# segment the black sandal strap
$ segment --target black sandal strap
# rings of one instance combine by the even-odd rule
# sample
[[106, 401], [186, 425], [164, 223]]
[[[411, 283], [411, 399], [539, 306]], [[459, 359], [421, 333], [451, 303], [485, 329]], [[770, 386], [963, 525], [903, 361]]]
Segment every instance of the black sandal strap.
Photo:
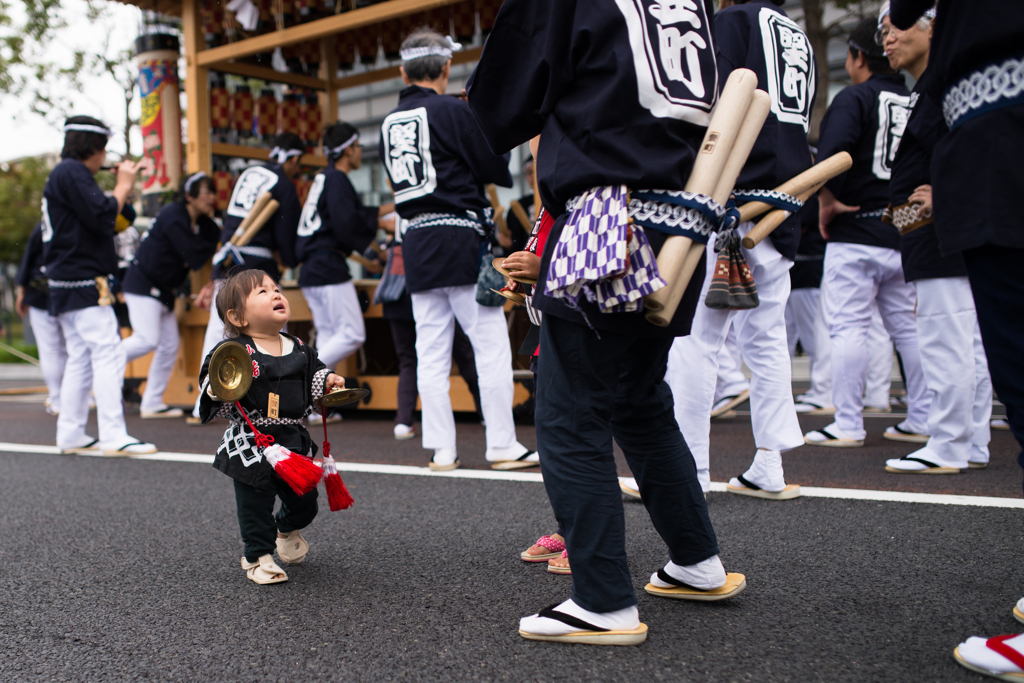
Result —
[[840, 440], [840, 439], [826, 430], [823, 428], [816, 431], [824, 435], [831, 440]]
[[536, 453], [536, 451], [528, 451], [521, 456], [515, 459], [516, 462], [520, 462], [525, 461], [530, 457]]
[[127, 444], [117, 449], [119, 453], [127, 448], [134, 446], [140, 446], [145, 445], [140, 441], [136, 441]]
[[604, 632], [609, 631], [609, 629], [603, 628], [590, 623], [568, 614], [556, 611], [554, 609], [559, 604], [554, 604], [538, 612], [538, 616], [555, 620], [576, 628], [589, 631]]
[[915, 457], [906, 456], [901, 458], [901, 460], [915, 462], [925, 465], [930, 468], [939, 468], [943, 466], [926, 460], [921, 458]]
[[660, 568], [657, 573], [659, 579], [674, 586], [701, 592], [708, 592], [707, 590], [699, 588], [678, 580], [667, 573], [664, 568]]
[[738, 481], [746, 487], [755, 490], [761, 490], [761, 487], [760, 487], [746, 479], [742, 474], [737, 476]]
[[899, 424], [893, 426], [896, 431], [902, 434], [911, 435], [916, 435], [917, 433], [901, 428]]

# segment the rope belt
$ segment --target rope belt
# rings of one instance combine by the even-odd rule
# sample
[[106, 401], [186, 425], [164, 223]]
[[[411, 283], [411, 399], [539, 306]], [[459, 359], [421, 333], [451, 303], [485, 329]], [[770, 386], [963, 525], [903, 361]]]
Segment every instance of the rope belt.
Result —
[[56, 289], [77, 289], [91, 287], [96, 287], [97, 283], [95, 279], [68, 281], [48, 279], [48, 287]]
[[882, 217], [882, 222], [894, 225], [899, 231], [901, 235], [905, 235], [923, 226], [933, 223], [934, 217], [930, 210], [920, 215], [920, 211], [923, 205], [915, 203], [906, 203], [896, 207], [889, 206]]
[[493, 232], [493, 209], [487, 208], [480, 214], [473, 211], [467, 211], [463, 214], [447, 213], [420, 213], [408, 222], [407, 230], [446, 226], [462, 227], [474, 230], [480, 236], [486, 238]]
[[967, 120], [996, 109], [1017, 104], [1024, 103], [1024, 59], [1010, 58], [999, 64], [992, 64], [967, 76], [946, 91], [942, 99], [943, 115], [951, 132]]
[[245, 255], [261, 259], [273, 259], [273, 252], [268, 248], [256, 246], [238, 246], [229, 242], [223, 245], [213, 258], [213, 264], [217, 265], [224, 261], [226, 257], [230, 254], [237, 264], [245, 264]]

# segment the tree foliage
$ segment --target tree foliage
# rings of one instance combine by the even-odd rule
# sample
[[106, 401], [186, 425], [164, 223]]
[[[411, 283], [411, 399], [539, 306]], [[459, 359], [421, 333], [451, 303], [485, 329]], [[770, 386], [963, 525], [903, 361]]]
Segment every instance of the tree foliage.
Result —
[[40, 219], [42, 194], [50, 169], [46, 160], [38, 158], [29, 158], [0, 166], [0, 207], [4, 207], [0, 214], [0, 263], [17, 263], [21, 257], [32, 229]]
[[[83, 0], [72, 9], [56, 0], [0, 0], [0, 96], [14, 96], [20, 99], [25, 111], [43, 118], [56, 127], [74, 112], [78, 100], [68, 94], [84, 92], [84, 79], [97, 76], [110, 77], [123, 93], [124, 111], [123, 129], [126, 155], [131, 155], [130, 130], [137, 122], [130, 117], [129, 108], [135, 96], [137, 72], [130, 47], [119, 49], [118, 44], [124, 42], [124, 36], [114, 31], [108, 2], [104, 0]], [[74, 27], [87, 25], [90, 31], [84, 40], [70, 44], [64, 39], [72, 22]], [[49, 49], [56, 40], [71, 53], [61, 61], [55, 61]]]

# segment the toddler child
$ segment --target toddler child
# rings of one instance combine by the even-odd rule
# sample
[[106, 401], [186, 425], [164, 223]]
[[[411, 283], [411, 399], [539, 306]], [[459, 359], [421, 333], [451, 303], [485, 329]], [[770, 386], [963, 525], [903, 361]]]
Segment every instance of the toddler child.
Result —
[[[200, 417], [204, 423], [218, 415], [231, 421], [215, 457], [214, 467], [233, 478], [239, 524], [244, 547], [241, 564], [249, 579], [261, 585], [287, 581], [287, 574], [275, 563], [272, 554], [276, 546], [279, 559], [288, 564], [299, 564], [305, 559], [309, 546], [299, 531], [310, 524], [318, 512], [316, 489], [300, 497], [275, 472], [256, 442], [256, 435], [234, 403], [220, 403], [209, 388], [209, 361], [218, 346], [232, 340], [244, 345], [252, 361], [252, 386], [239, 402], [253, 425], [277, 444], [301, 456], [315, 456], [316, 446], [301, 422], [325, 393], [344, 386], [344, 379], [330, 371], [318, 358], [316, 352], [296, 337], [280, 332], [288, 321], [290, 308], [277, 283], [262, 270], [248, 269], [229, 276], [215, 298], [217, 311], [224, 324], [227, 337], [206, 357], [200, 375]], [[275, 498], [282, 500], [279, 511], [274, 515]]]

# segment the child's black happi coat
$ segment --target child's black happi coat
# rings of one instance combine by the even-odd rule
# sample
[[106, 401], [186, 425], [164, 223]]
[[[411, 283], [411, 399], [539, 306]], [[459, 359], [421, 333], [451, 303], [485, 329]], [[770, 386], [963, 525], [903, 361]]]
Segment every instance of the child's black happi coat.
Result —
[[[253, 363], [253, 380], [250, 389], [240, 401], [249, 418], [260, 432], [274, 437], [274, 443], [302, 455], [316, 455], [316, 445], [300, 421], [324, 393], [329, 369], [319, 360], [315, 351], [291, 335], [283, 335], [294, 343], [291, 353], [279, 357], [261, 353], [252, 339], [245, 334], [219, 343], [205, 360], [200, 375], [200, 415], [204, 424], [219, 415], [231, 421], [215, 456], [214, 467], [231, 477], [258, 490], [266, 489], [275, 473], [257, 445], [254, 433], [233, 404], [220, 403], [207, 394], [210, 357], [226, 341], [236, 341], [245, 347]], [[268, 419], [268, 403], [271, 392], [279, 397], [278, 419]]]

